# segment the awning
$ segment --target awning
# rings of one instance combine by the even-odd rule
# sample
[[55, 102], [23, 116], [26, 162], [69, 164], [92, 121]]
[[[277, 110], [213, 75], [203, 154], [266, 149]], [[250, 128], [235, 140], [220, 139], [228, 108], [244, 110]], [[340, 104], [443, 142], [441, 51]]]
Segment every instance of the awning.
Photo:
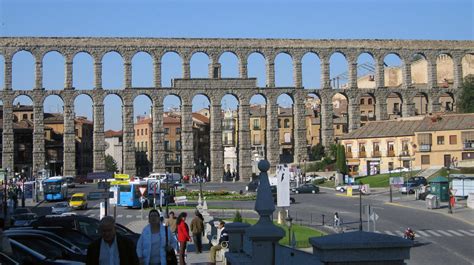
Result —
[[359, 165], [360, 163], [359, 159], [347, 159], [347, 165]]

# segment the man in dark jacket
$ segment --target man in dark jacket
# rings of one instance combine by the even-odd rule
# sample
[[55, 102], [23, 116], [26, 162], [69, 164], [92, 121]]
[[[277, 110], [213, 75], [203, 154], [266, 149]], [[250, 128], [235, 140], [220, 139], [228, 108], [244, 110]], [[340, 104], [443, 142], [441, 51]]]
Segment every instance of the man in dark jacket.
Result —
[[202, 253], [202, 236], [204, 232], [204, 219], [197, 209], [195, 212], [195, 216], [192, 221], [191, 224], [190, 228], [193, 235], [193, 239], [195, 244], [196, 250], [195, 248], [196, 253]]
[[91, 265], [108, 265], [112, 264], [117, 265], [139, 265], [139, 260], [136, 253], [134, 243], [128, 239], [117, 234], [115, 230], [115, 220], [110, 216], [105, 216], [100, 222], [99, 227], [101, 238], [91, 243], [88, 248], [86, 264]]
[[217, 236], [218, 242], [214, 243], [216, 244], [210, 248], [210, 258], [211, 264], [216, 264], [216, 253], [222, 249], [223, 247], [223, 242], [227, 242], [228, 244], [229, 237], [227, 232], [225, 228], [225, 222], [221, 220], [222, 221], [219, 221], [217, 232]]

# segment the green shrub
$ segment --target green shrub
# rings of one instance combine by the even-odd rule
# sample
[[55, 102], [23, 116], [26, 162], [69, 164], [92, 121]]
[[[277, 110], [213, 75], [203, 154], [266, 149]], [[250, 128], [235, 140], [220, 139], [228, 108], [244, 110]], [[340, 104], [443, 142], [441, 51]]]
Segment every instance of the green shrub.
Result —
[[313, 183], [315, 185], [319, 185], [324, 183], [325, 181], [325, 179], [316, 179], [318, 180], [314, 180]]
[[238, 222], [242, 223], [243, 220], [241, 215], [239, 211], [236, 211], [235, 215], [234, 216], [233, 222]]
[[474, 167], [468, 167], [464, 168], [460, 168], [461, 173], [464, 174], [474, 174]]

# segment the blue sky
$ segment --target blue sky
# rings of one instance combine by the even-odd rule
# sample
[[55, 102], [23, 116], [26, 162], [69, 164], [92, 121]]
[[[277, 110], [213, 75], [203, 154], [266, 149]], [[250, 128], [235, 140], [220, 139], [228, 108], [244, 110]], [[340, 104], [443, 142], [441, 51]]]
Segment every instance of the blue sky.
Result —
[[[0, 36], [60, 36], [133, 37], [175, 37], [274, 38], [335, 39], [413, 39], [474, 40], [473, 0], [423, 0], [419, 1], [413, 0], [311, 1], [270, 0], [218, 1], [175, 0], [165, 1], [142, 1], [98, 0], [92, 1], [70, 0], [0, 0]], [[44, 63], [44, 86], [48, 89], [60, 89], [64, 81], [61, 55], [50, 53]], [[14, 66], [14, 87], [30, 88], [34, 82], [34, 65], [28, 54], [18, 54]], [[122, 86], [123, 76], [115, 74], [121, 70], [120, 56], [110, 54], [104, 60], [104, 87], [118, 88]], [[135, 85], [148, 87], [152, 83], [150, 67], [152, 59], [140, 54], [134, 61]], [[86, 56], [78, 56], [75, 87], [88, 88], [92, 86], [91, 59]], [[319, 70], [317, 58], [304, 58], [303, 65], [304, 84], [309, 87], [318, 87], [320, 77], [311, 73]], [[106, 98], [106, 128], [120, 129], [120, 115], [112, 115], [120, 110], [120, 99]], [[282, 85], [291, 85], [291, 60], [283, 56], [276, 61], [276, 83]], [[181, 69], [178, 59], [170, 54], [164, 63], [170, 67], [163, 69], [164, 85], [168, 84], [171, 77], [180, 77]], [[207, 58], [201, 54], [191, 60], [192, 76], [203, 77], [207, 74]], [[249, 76], [257, 76], [261, 85], [264, 81], [263, 58], [249, 58]], [[237, 60], [231, 56], [222, 57], [223, 75], [231, 76], [236, 75]], [[76, 101], [76, 111], [78, 115], [91, 116], [91, 101], [84, 96]], [[331, 76], [346, 71], [343, 57], [334, 56], [331, 60], [332, 71]], [[149, 101], [143, 97], [135, 102], [135, 114], [149, 113]], [[61, 110], [61, 100], [48, 98], [45, 104], [45, 111]], [[196, 98], [194, 108], [199, 108], [205, 105], [202, 99]], [[165, 107], [180, 104], [175, 100], [166, 100]], [[231, 99], [225, 99], [225, 104], [231, 107], [236, 103]], [[3, 73], [3, 57], [1, 61], [0, 73]], [[279, 101], [287, 104], [292, 101], [288, 99]], [[3, 76], [0, 74], [0, 83], [3, 87]], [[305, 63], [314, 66], [305, 68]], [[398, 60], [392, 60], [394, 65]]]

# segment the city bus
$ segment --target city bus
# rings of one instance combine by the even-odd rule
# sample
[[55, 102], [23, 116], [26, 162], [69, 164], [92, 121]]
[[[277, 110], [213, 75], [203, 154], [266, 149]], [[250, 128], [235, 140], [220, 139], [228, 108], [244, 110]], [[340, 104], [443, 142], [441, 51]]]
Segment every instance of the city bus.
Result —
[[[141, 206], [140, 197], [141, 199], [140, 187], [144, 187], [147, 188], [147, 182], [145, 181], [135, 181], [129, 183], [125, 185], [118, 185], [120, 196], [119, 194], [119, 198], [118, 205], [131, 208], [140, 208]], [[148, 200], [146, 200], [144, 204], [144, 207], [148, 206]], [[146, 190], [144, 194], [144, 195], [146, 199], [148, 193]]]
[[55, 176], [47, 179], [43, 181], [44, 200], [48, 201], [58, 201], [67, 200], [68, 190], [67, 180], [65, 177], [61, 176]]

